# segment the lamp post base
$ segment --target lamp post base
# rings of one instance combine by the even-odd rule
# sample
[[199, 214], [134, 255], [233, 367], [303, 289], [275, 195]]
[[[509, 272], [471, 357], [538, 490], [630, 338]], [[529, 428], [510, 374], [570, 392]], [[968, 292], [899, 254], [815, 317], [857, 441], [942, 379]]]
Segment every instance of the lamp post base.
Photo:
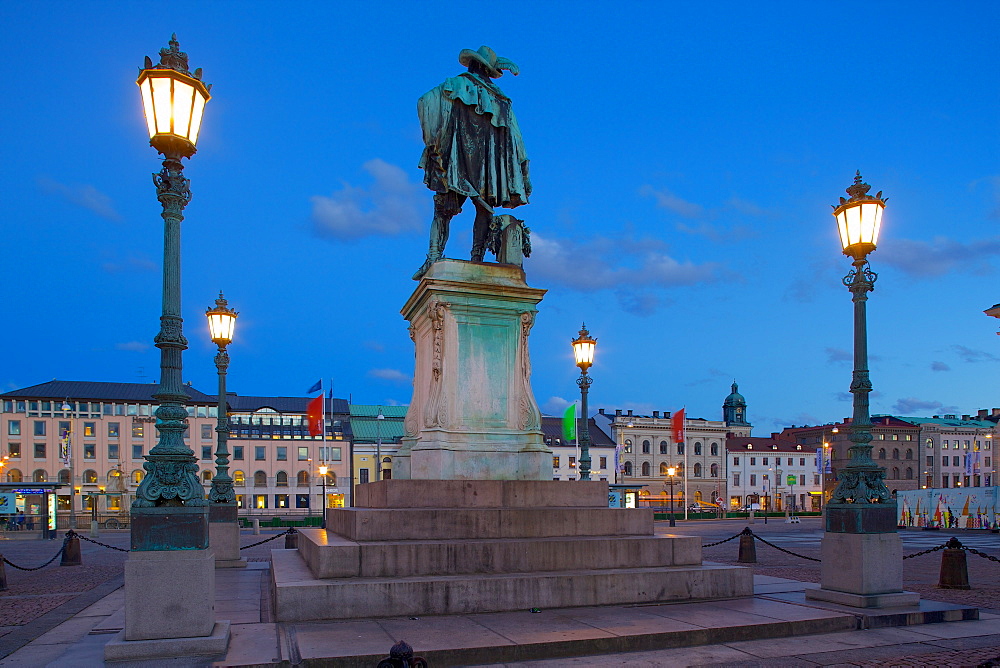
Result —
[[209, 511], [209, 536], [210, 548], [214, 555], [216, 568], [245, 568], [248, 562], [240, 556], [240, 527], [237, 520], [237, 509], [235, 505], [221, 504], [212, 504]]
[[806, 599], [822, 600], [855, 607], [873, 608], [917, 605], [920, 595], [910, 592], [904, 592], [902, 586], [902, 544], [898, 533], [834, 533], [828, 532], [823, 535], [821, 546], [821, 589], [806, 591]]

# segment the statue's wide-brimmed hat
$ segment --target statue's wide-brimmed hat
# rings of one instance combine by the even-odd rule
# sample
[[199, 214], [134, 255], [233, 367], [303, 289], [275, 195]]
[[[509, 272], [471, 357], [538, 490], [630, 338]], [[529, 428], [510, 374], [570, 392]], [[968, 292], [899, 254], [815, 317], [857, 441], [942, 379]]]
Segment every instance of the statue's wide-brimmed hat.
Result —
[[483, 45], [476, 51], [469, 49], [463, 49], [459, 55], [459, 62], [464, 66], [468, 67], [473, 60], [477, 61], [486, 67], [491, 78], [498, 78], [502, 76], [502, 70], [508, 70], [517, 77], [519, 71], [516, 65], [511, 61], [505, 58], [499, 57], [490, 47]]

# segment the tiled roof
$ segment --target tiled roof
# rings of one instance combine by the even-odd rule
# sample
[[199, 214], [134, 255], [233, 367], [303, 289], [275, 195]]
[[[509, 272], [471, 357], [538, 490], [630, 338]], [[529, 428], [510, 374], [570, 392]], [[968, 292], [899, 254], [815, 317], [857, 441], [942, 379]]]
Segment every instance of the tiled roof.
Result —
[[899, 417], [898, 419], [914, 425], [927, 424], [936, 424], [948, 426], [964, 427], [982, 429], [992, 429], [997, 425], [993, 421], [974, 419], [964, 420], [960, 418], [938, 417]]
[[[100, 401], [145, 402], [157, 403], [153, 396], [159, 387], [157, 383], [124, 383], [89, 381], [71, 381], [53, 380], [48, 382], [0, 394], [0, 396], [13, 399], [88, 400]], [[183, 390], [195, 403], [217, 404], [217, 395], [207, 395], [188, 385], [184, 385]]]
[[364, 417], [375, 418], [378, 414], [380, 408], [385, 418], [404, 418], [409, 406], [373, 405], [350, 404], [350, 413], [352, 417]]
[[[542, 416], [542, 426], [543, 438], [548, 439], [563, 439], [562, 421], [562, 417], [556, 417]], [[598, 426], [593, 417], [589, 421], [589, 433], [592, 445], [602, 447], [614, 447], [614, 441], [602, 430]]]
[[401, 418], [387, 418], [383, 420], [365, 417], [352, 417], [350, 421], [355, 443], [360, 442], [374, 443], [380, 437], [384, 443], [399, 441], [404, 435], [404, 424]]
[[[815, 447], [801, 445], [789, 440], [766, 437], [730, 437], [726, 439], [727, 452], [740, 452], [759, 453], [765, 455], [770, 452], [776, 452], [789, 453], [794, 452], [805, 453], [810, 452], [815, 454]], [[747, 449], [748, 443], [754, 447]]]

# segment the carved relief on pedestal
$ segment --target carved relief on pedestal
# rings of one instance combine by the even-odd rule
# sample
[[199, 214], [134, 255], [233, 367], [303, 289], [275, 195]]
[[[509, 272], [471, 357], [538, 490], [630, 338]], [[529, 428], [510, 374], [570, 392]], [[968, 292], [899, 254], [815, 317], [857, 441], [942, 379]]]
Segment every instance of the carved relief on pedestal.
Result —
[[443, 389], [442, 377], [444, 366], [444, 329], [446, 313], [451, 304], [434, 299], [428, 306], [426, 312], [431, 325], [431, 353], [431, 384], [424, 410], [424, 427], [429, 428], [447, 426], [449, 421], [447, 393]]
[[534, 398], [531, 386], [531, 366], [528, 345], [528, 337], [535, 320], [535, 312], [528, 311], [520, 313], [520, 333], [517, 350], [515, 367], [517, 371], [516, 381], [517, 411], [515, 422], [515, 428], [519, 430], [540, 430], [540, 411]]

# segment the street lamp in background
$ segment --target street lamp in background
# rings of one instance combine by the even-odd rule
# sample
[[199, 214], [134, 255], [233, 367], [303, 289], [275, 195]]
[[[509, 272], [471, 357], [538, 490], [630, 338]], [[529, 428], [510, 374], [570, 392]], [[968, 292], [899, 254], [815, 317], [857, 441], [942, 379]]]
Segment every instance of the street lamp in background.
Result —
[[[850, 461], [838, 474], [838, 482], [827, 507], [821, 550], [821, 588], [808, 593], [806, 598], [830, 601], [856, 607], [880, 607], [915, 604], [919, 599], [918, 595], [902, 591], [902, 546], [897, 530], [897, 506], [885, 484], [885, 471], [871, 459], [872, 441], [868, 394], [872, 391], [868, 367], [866, 302], [878, 276], [871, 270], [866, 257], [876, 249], [885, 205], [881, 191], [874, 196], [869, 195], [870, 185], [863, 183], [859, 171], [852, 185], [847, 188], [848, 199], [843, 198], [833, 207], [843, 253], [852, 258], [853, 268], [842, 281], [854, 297], [854, 367], [850, 389], [853, 396], [853, 416], [850, 428]], [[844, 554], [854, 555], [848, 565], [844, 566]]]
[[580, 481], [590, 480], [591, 466], [589, 429], [588, 418], [588, 396], [589, 388], [593, 381], [587, 372], [593, 364], [596, 344], [596, 339], [591, 337], [584, 323], [577, 338], [571, 341], [577, 366], [581, 369], [581, 376], [577, 379], [577, 383], [581, 390], [581, 410], [582, 426], [579, 432], [579, 441], [581, 450], [580, 463]]
[[69, 509], [69, 529], [76, 530], [76, 515], [75, 511], [76, 505], [75, 500], [76, 492], [72, 445], [72, 424], [71, 417], [68, 412], [72, 409], [67, 400], [62, 403], [61, 408], [70, 426], [66, 434], [60, 434], [60, 437], [65, 438], [65, 444], [66, 452], [64, 460], [68, 468], [70, 477], [69, 484], [70, 488]]
[[668, 467], [667, 472], [669, 481], [670, 495], [670, 503], [669, 526], [676, 527], [674, 511], [674, 477], [677, 472], [677, 467]]
[[381, 438], [381, 425], [385, 418], [381, 406], [379, 406], [376, 418], [377, 437], [376, 442], [376, 481], [382, 480], [382, 464], [381, 447], [382, 443]]
[[328, 468], [325, 464], [319, 466], [318, 471], [322, 481], [321, 523], [321, 528], [326, 529], [326, 523], [325, 512], [327, 504], [326, 498], [326, 479]]
[[[820, 512], [822, 513], [826, 506], [825, 479], [825, 472], [829, 459], [831, 443], [827, 441], [824, 433], [820, 455], [821, 459], [819, 468], [820, 470]], [[833, 427], [831, 433], [835, 435], [839, 433], [839, 427]]]

